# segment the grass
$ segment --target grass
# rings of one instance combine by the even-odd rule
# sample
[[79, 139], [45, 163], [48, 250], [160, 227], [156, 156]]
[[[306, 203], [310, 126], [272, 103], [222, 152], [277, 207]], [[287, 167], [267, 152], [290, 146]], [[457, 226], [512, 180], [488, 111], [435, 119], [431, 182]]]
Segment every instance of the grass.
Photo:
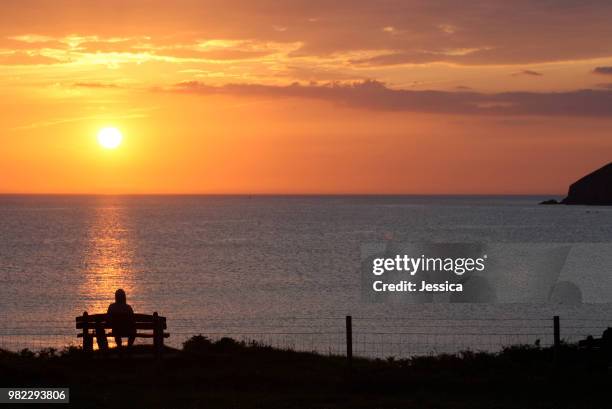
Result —
[[187, 341], [181, 350], [168, 349], [162, 360], [155, 360], [149, 347], [136, 346], [131, 357], [104, 356], [98, 352], [87, 358], [79, 348], [69, 348], [62, 351], [47, 349], [36, 352], [25, 350], [17, 353], [0, 350], [0, 386], [66, 386], [71, 388], [71, 408], [371, 408], [598, 408], [610, 406], [607, 390], [612, 378], [607, 372], [603, 356], [588, 354], [568, 344], [555, 356], [553, 349], [522, 346], [507, 348], [496, 354], [466, 351], [459, 354], [384, 360], [355, 359], [350, 372], [345, 358], [277, 349], [257, 344], [245, 344], [226, 338], [213, 342], [202, 336], [196, 336]]

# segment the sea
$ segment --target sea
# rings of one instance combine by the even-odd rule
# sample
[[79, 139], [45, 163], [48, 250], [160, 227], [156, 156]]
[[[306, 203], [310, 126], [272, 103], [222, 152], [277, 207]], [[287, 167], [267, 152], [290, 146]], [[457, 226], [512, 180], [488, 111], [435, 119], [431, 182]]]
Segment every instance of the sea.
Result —
[[551, 344], [554, 315], [561, 316], [561, 337], [575, 341], [589, 334], [597, 336], [612, 322], [612, 305], [602, 300], [567, 304], [506, 302], [484, 303], [418, 303], [370, 302], [364, 299], [360, 269], [364, 244], [386, 242], [473, 243], [578, 243], [605, 244], [612, 242], [612, 207], [542, 206], [537, 203], [551, 196], [182, 196], [4, 195], [0, 197], [0, 348], [16, 350], [80, 345], [74, 319], [80, 314], [105, 312], [117, 288], [123, 288], [137, 313], [158, 313], [168, 319], [169, 345], [177, 347], [196, 333], [214, 339], [226, 336], [245, 341], [323, 353], [344, 354], [346, 349], [346, 316], [351, 316], [354, 350], [357, 355], [385, 357], [473, 350], [496, 350], [512, 344]]

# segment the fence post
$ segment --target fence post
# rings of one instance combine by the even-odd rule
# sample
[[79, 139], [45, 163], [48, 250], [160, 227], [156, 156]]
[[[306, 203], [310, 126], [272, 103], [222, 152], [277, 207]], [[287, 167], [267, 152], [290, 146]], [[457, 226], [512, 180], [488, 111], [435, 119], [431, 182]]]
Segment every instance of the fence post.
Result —
[[352, 318], [349, 314], [349, 316], [346, 316], [346, 341], [347, 355], [347, 359], [349, 367], [353, 366], [352, 365], [353, 350], [352, 347]]
[[553, 318], [554, 330], [554, 365], [558, 367], [559, 361], [559, 356], [560, 352], [559, 351], [561, 342], [560, 333], [560, 320], [559, 316], [555, 315]]
[[560, 321], [559, 316], [554, 316], [553, 320], [554, 322], [554, 345], [555, 349], [558, 349], [560, 345], [561, 340], [560, 335]]

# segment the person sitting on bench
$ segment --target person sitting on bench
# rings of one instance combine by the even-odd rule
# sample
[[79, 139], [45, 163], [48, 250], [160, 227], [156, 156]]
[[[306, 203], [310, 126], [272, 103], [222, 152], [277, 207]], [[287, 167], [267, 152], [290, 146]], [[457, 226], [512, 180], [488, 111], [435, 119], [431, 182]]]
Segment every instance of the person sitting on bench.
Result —
[[107, 321], [110, 323], [115, 341], [118, 348], [122, 348], [122, 337], [124, 336], [128, 337], [128, 347], [132, 346], [134, 342], [136, 334], [134, 312], [131, 306], [126, 301], [126, 292], [122, 289], [118, 289], [115, 293], [115, 302], [109, 305], [107, 313]]

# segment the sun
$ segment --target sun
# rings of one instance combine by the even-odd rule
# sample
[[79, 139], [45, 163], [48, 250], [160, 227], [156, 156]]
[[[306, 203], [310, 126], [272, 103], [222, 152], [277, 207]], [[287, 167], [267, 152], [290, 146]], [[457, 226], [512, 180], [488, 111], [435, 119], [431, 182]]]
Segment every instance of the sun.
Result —
[[106, 127], [101, 129], [98, 133], [97, 138], [99, 143], [103, 148], [110, 149], [115, 149], [120, 146], [122, 141], [123, 137], [121, 133], [117, 128], [111, 127]]

